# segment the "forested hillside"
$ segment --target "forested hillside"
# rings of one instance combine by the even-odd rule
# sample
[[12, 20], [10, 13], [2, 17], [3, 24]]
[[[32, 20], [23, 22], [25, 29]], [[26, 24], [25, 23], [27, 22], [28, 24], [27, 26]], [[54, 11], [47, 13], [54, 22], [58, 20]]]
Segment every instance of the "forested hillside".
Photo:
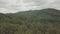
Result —
[[12, 14], [13, 13], [9, 14], [4, 14], [0, 13], [0, 34], [60, 34], [60, 10], [52, 9], [44, 9], [42, 10], [32, 10], [21, 12], [14, 13]]

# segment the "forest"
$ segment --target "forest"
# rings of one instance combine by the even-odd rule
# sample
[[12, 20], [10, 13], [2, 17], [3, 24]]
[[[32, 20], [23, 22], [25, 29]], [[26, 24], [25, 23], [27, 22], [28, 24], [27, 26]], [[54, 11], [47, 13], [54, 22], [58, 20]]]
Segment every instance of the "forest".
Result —
[[36, 10], [22, 11], [24, 12], [20, 11], [22, 12], [12, 13], [5, 14], [1, 13], [0, 14], [0, 34], [60, 34], [60, 10], [53, 9], [51, 8], [47, 8], [49, 9]]

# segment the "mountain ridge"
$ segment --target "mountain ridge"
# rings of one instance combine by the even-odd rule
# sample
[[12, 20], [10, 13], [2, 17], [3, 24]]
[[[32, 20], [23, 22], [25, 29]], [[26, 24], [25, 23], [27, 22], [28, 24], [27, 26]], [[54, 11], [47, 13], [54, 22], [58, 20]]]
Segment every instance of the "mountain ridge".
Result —
[[[33, 10], [22, 12], [13, 13], [9, 14], [2, 14], [1, 12], [0, 16], [3, 15], [1, 18], [6, 17], [8, 17], [9, 20], [9, 18], [14, 19], [12, 18], [24, 21], [25, 20], [30, 21], [34, 21], [37, 22], [35, 21], [39, 22], [43, 22], [43, 21], [48, 23], [49, 22], [54, 23], [52, 22], [56, 23], [54, 22], [60, 22], [60, 10], [53, 9], [49, 8], [49, 9], [37, 10]], [[30, 20], [28, 20], [28, 19], [29, 19]]]
[[19, 19], [20, 18], [21, 20], [21, 17], [24, 21], [25, 18], [26, 20], [29, 19], [29, 21], [33, 21], [31, 20], [36, 21], [41, 21], [42, 19], [42, 23], [45, 19], [45, 22], [51, 22], [49, 21], [54, 22], [60, 22], [60, 10], [53, 9], [49, 8], [49, 9], [37, 10], [32, 10], [23, 12], [19, 12], [12, 14], [8, 15], [10, 14], [7, 15], [13, 17], [14, 18], [15, 17]]

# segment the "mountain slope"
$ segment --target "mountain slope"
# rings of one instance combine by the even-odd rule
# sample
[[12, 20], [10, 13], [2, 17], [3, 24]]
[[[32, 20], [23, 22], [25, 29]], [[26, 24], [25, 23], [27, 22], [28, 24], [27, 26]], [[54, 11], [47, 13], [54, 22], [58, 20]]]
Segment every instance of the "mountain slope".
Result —
[[22, 12], [15, 13], [11, 15], [11, 13], [10, 16], [12, 16], [14, 19], [14, 17], [18, 19], [23, 20], [23, 21], [26, 20], [30, 22], [32, 21], [33, 22], [37, 22], [48, 23], [48, 22], [53, 23], [60, 23], [60, 10], [52, 9], [48, 8], [50, 9], [37, 10], [33, 10]]
[[0, 34], [60, 34], [60, 10], [52, 9], [44, 9], [42, 10], [33, 10], [22, 12], [15, 13], [11, 14], [4, 14], [0, 13]]

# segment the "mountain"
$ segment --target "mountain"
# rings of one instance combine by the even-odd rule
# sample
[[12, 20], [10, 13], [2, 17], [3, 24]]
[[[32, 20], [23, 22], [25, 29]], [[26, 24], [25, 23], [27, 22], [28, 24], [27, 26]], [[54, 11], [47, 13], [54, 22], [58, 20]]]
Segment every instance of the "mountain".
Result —
[[[12, 14], [8, 14], [14, 18], [15, 17], [19, 19], [24, 21], [25, 20], [31, 21], [30, 22], [32, 21], [35, 22], [39, 22], [46, 23], [47, 22], [48, 24], [48, 22], [53, 23], [57, 22], [55, 23], [60, 23], [60, 10], [59, 10], [48, 8], [48, 9], [36, 10], [32, 10], [23, 12], [19, 12]], [[28, 19], [29, 19], [30, 20], [28, 20]]]
[[21, 12], [14, 13], [4, 14], [0, 13], [0, 34], [60, 34], [60, 10], [53, 9], [51, 8], [47, 8], [49, 9], [36, 10], [32, 10]]

